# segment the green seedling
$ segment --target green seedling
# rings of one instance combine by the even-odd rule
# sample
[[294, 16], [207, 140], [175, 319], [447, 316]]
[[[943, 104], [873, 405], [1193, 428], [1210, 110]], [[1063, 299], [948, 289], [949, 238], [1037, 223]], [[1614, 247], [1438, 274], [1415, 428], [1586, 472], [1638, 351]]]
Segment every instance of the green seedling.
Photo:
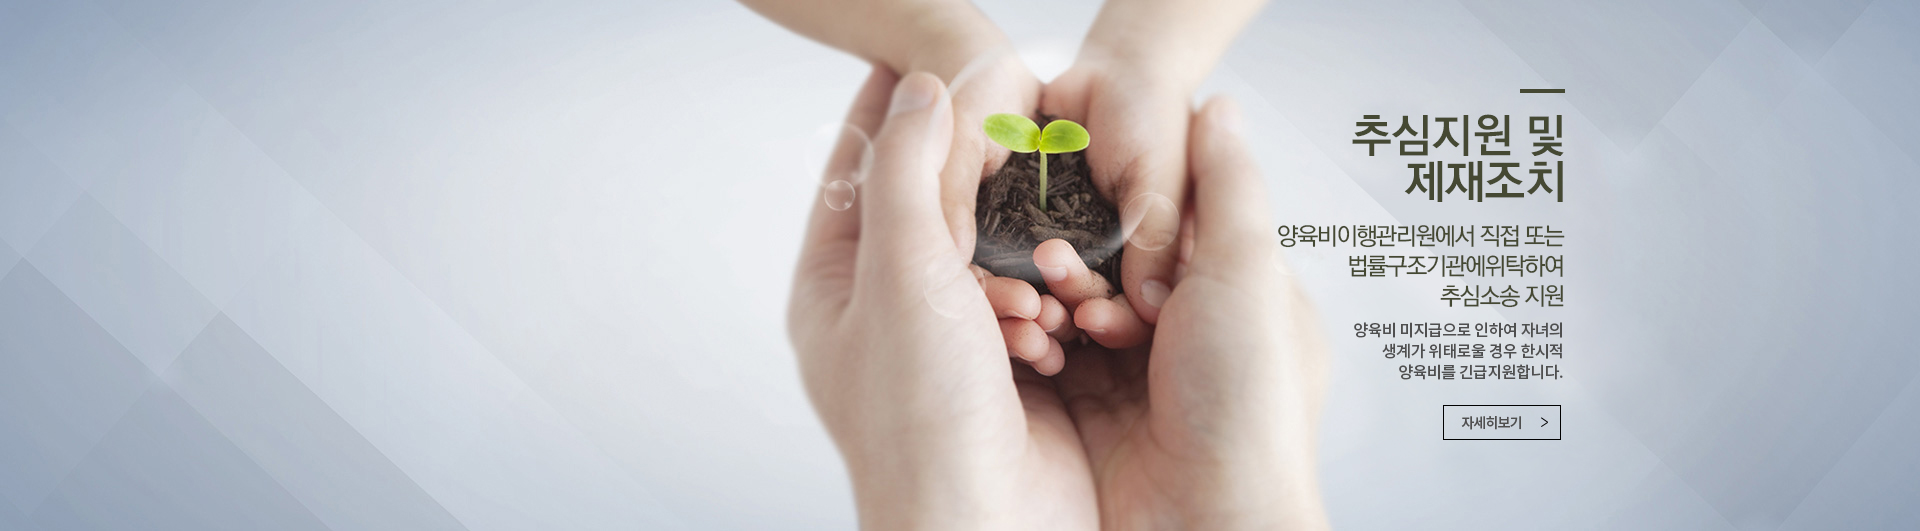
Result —
[[1021, 115], [1001, 113], [987, 116], [984, 126], [986, 135], [999, 144], [1015, 152], [1026, 153], [1037, 151], [1041, 152], [1038, 173], [1039, 209], [1046, 210], [1048, 184], [1047, 155], [1080, 151], [1088, 146], [1090, 138], [1085, 128], [1069, 120], [1053, 120], [1042, 130], [1033, 120]]

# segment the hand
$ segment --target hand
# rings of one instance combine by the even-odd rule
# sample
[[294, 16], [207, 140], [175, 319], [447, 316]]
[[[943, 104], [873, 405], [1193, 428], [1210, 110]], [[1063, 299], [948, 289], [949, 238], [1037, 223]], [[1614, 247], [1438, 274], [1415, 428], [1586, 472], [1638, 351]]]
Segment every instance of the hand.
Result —
[[[1030, 381], [1016, 382], [1004, 348], [1000, 320], [953, 247], [939, 213], [939, 169], [948, 157], [953, 125], [952, 103], [936, 77], [919, 72], [896, 82], [891, 70], [877, 66], [857, 99], [847, 122], [861, 131], [876, 131], [868, 174], [850, 207], [840, 197], [830, 208], [826, 196], [816, 202], [801, 255], [789, 310], [789, 329], [809, 396], [848, 465], [863, 528], [1068, 529], [1097, 527], [1093, 484], [1083, 448], [1059, 395]], [[863, 158], [863, 144], [856, 140], [838, 146], [828, 167], [829, 181], [857, 171]]]
[[1119, 209], [1123, 228], [1130, 229], [1118, 279], [1128, 303], [1122, 320], [1136, 319], [1147, 325], [1156, 324], [1174, 274], [1177, 233], [1181, 217], [1176, 206], [1185, 205], [1185, 143], [1193, 93], [1247, 21], [1257, 12], [1264, 0], [1216, 0], [1181, 2], [1158, 0], [1109, 0], [1102, 6], [1073, 67], [1043, 89], [1041, 112], [1081, 122], [1095, 140], [1086, 152], [1096, 186]]
[[[1173, 245], [1181, 219], [1175, 205], [1184, 205], [1186, 188], [1186, 130], [1191, 112], [1187, 93], [1125, 63], [1083, 59], [1042, 90], [1041, 113], [1081, 122], [1096, 141], [1085, 151], [1096, 187], [1119, 211], [1127, 242], [1121, 257], [1120, 282], [1125, 293], [1116, 316], [1130, 330], [1155, 323], [1171, 286], [1177, 248]], [[1041, 261], [1042, 271], [1059, 272], [1066, 264]], [[1108, 343], [1116, 348], [1133, 345]]]
[[[1217, 99], [1196, 115], [1187, 144], [1195, 197], [1174, 283], [1154, 329], [1130, 328], [1125, 298], [1111, 298], [1105, 282], [1085, 268], [1064, 241], [1047, 241], [1035, 255], [1036, 263], [1062, 263], [1064, 272], [1048, 279], [1048, 287], [1072, 313], [1070, 322], [1096, 341], [1067, 349], [1065, 366], [1051, 382], [1066, 404], [1093, 466], [1104, 529], [1314, 529], [1328, 526], [1317, 489], [1314, 443], [1326, 375], [1326, 351], [1316, 320], [1276, 254], [1259, 174], [1236, 132], [1237, 116], [1230, 102]], [[1111, 348], [1151, 340], [1151, 347]]]
[[986, 116], [996, 113], [1028, 114], [1038, 106], [1041, 83], [1019, 59], [1006, 36], [970, 3], [964, 0], [879, 1], [863, 0], [742, 0], [749, 7], [796, 32], [885, 67], [894, 73], [929, 72], [949, 82], [955, 121], [950, 152], [941, 172], [941, 206], [955, 247], [964, 255], [971, 255], [975, 239], [974, 203], [981, 177], [998, 169], [1009, 155], [986, 139], [981, 126]]
[[965, 256], [972, 256], [976, 240], [976, 200], [983, 177], [999, 170], [1010, 155], [1009, 151], [990, 141], [985, 135], [983, 125], [987, 116], [997, 113], [1028, 115], [1038, 106], [1042, 85], [1008, 44], [978, 53], [970, 58], [966, 67], [953, 78], [955, 129], [952, 151], [941, 173], [941, 206], [957, 250]]

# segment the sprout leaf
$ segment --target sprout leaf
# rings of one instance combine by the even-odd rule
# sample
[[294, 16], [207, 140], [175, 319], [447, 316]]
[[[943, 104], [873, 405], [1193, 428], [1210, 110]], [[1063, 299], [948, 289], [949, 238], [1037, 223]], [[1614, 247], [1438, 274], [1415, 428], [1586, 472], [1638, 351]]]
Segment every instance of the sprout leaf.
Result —
[[1051, 121], [1039, 135], [1038, 148], [1042, 153], [1066, 153], [1078, 151], [1086, 148], [1090, 141], [1089, 134], [1085, 128], [1074, 122], [1062, 119]]
[[[984, 129], [987, 136], [999, 144], [1015, 152], [1028, 153], [1040, 148], [1043, 134], [1038, 125], [1030, 119], [1024, 116], [1013, 114], [1000, 113], [991, 115], [985, 120]], [[1082, 136], [1084, 145], [1084, 130]]]

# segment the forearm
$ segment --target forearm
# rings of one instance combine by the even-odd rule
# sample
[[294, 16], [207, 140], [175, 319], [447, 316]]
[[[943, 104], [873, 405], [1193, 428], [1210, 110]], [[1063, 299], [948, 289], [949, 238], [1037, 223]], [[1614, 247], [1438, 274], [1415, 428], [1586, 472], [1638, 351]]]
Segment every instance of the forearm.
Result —
[[882, 64], [902, 75], [916, 71], [926, 71], [949, 81], [976, 55], [1007, 45], [1006, 37], [980, 12], [965, 0], [925, 0], [903, 1], [867, 0], [742, 0], [743, 4], [794, 32], [875, 63]]
[[1260, 9], [1265, 0], [1214, 0], [1182, 2], [1165, 0], [1108, 0], [1101, 9], [1083, 47], [1080, 61], [1106, 63], [1107, 68], [1125, 70], [1154, 82], [1165, 83], [1182, 94], [1190, 94], [1208, 74], [1247, 23]]

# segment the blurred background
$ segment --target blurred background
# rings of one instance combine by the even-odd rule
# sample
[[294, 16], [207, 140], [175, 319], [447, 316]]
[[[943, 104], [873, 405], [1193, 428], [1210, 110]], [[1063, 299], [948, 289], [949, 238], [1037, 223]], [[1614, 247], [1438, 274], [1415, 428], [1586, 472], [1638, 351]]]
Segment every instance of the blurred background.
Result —
[[[805, 402], [783, 327], [788, 285], [823, 151], [868, 67], [725, 2], [5, 2], [0, 15], [0, 529], [849, 529], [856, 523], [842, 463]], [[1275, 1], [1250, 25], [1203, 91], [1238, 96], [1267, 180], [1276, 224], [1550, 224], [1566, 233], [1566, 308], [1448, 309], [1437, 298], [1439, 280], [1348, 278], [1346, 248], [1287, 251], [1336, 347], [1319, 470], [1335, 525], [1361, 529], [1807, 529], [1920, 528], [1920, 358], [1914, 345], [1916, 191], [1920, 193], [1920, 4], [1910, 0], [1668, 0], [1508, 2]], [[1369, 156], [1348, 141], [1361, 115], [1560, 114], [1566, 122], [1566, 203], [1433, 203], [1406, 193], [1406, 159]], [[1354, 322], [1566, 322], [1562, 381], [1402, 381], [1378, 341], [1353, 338]], [[1066, 69], [1097, 7], [1086, 2], [980, 1], [1043, 79]], [[1563, 441], [1440, 441], [1440, 404], [1563, 404]]]

